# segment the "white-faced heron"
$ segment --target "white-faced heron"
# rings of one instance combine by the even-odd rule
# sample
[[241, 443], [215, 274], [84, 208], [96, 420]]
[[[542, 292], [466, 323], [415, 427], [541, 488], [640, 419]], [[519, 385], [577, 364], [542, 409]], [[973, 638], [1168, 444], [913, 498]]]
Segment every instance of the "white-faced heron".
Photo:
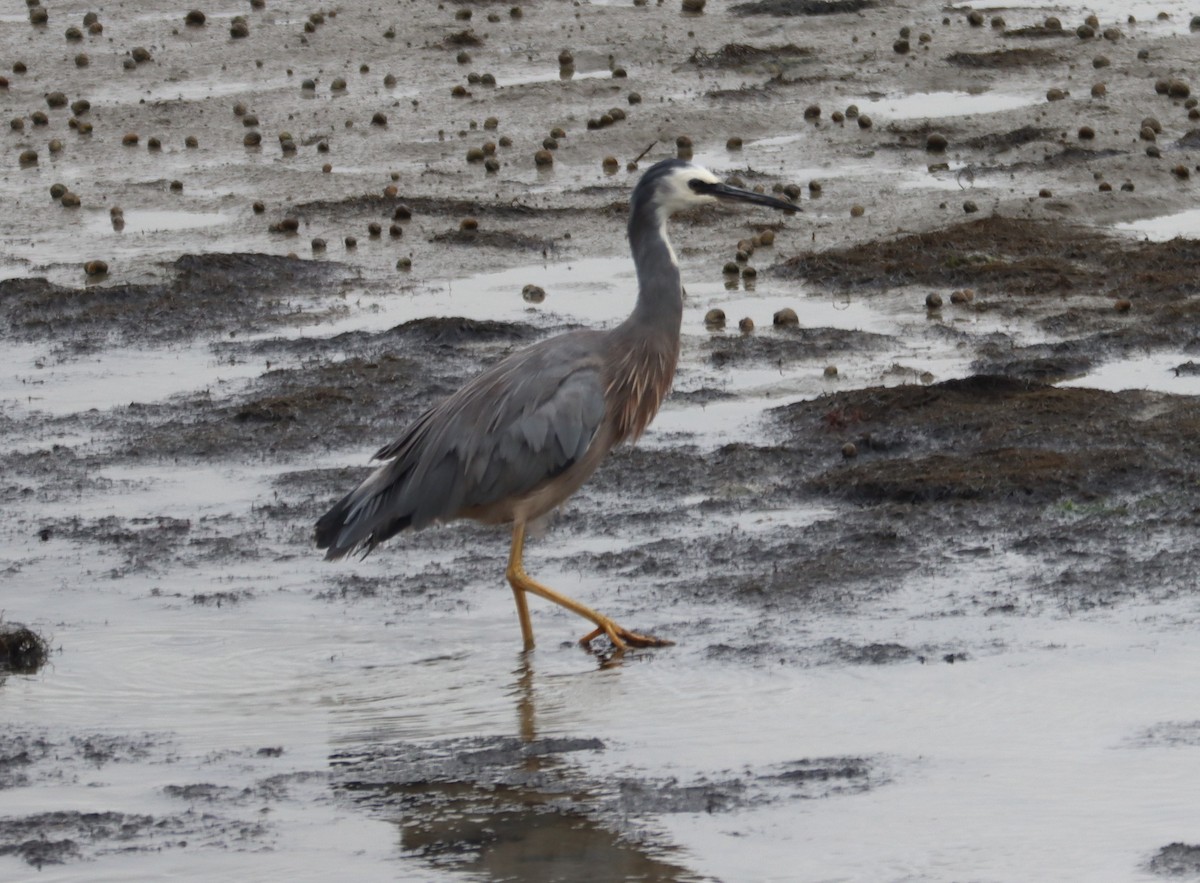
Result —
[[330, 560], [361, 550], [365, 553], [398, 532], [460, 518], [514, 525], [506, 577], [513, 590], [526, 649], [535, 646], [526, 593], [544, 597], [591, 621], [597, 627], [580, 641], [585, 644], [604, 633], [618, 651], [628, 646], [661, 646], [671, 642], [627, 630], [605, 616], [529, 578], [522, 563], [526, 524], [558, 507], [587, 480], [614, 445], [637, 439], [654, 417], [670, 387], [679, 355], [683, 294], [678, 264], [666, 234], [666, 221], [675, 212], [718, 200], [743, 201], [795, 212], [791, 202], [723, 184], [711, 171], [674, 158], [653, 165], [642, 177], [632, 193], [628, 231], [638, 282], [638, 296], [632, 315], [611, 330], [578, 330], [548, 338], [508, 357], [417, 418], [399, 438], [374, 454], [383, 463], [316, 523], [316, 542]]

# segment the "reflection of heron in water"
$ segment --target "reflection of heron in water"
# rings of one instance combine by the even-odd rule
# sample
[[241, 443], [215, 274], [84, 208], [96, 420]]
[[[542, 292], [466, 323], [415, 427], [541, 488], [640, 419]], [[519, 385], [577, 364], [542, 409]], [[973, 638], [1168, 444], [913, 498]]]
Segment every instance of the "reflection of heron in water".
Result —
[[396, 440], [380, 449], [374, 458], [386, 461], [318, 521], [315, 540], [331, 560], [359, 550], [365, 553], [398, 532], [460, 518], [514, 525], [507, 577], [514, 593], [526, 650], [535, 646], [526, 595], [542, 596], [591, 621], [597, 627], [580, 640], [586, 644], [603, 633], [619, 651], [627, 646], [659, 646], [670, 642], [625, 629], [606, 616], [528, 577], [522, 563], [526, 524], [554, 509], [580, 488], [616, 444], [637, 439], [653, 419], [672, 382], [679, 353], [683, 294], [678, 264], [666, 234], [666, 221], [677, 211], [720, 200], [749, 202], [794, 212], [793, 203], [724, 184], [708, 170], [680, 160], [664, 160], [644, 173], [631, 197], [628, 233], [638, 280], [638, 297], [632, 314], [614, 329], [573, 331], [544, 340], [501, 361], [421, 416]]
[[611, 883], [633, 880], [668, 883], [698, 878], [684, 867], [655, 856], [649, 847], [629, 837], [623, 825], [629, 815], [621, 787], [589, 774], [585, 756], [604, 747], [600, 740], [562, 735], [539, 738], [536, 719], [540, 680], [526, 656], [514, 673], [508, 693], [515, 701], [518, 736], [474, 736], [420, 746], [402, 743], [390, 749], [375, 742], [350, 754], [363, 767], [340, 772], [375, 806], [393, 807], [404, 853], [433, 865], [482, 879], [546, 883], [581, 880]]

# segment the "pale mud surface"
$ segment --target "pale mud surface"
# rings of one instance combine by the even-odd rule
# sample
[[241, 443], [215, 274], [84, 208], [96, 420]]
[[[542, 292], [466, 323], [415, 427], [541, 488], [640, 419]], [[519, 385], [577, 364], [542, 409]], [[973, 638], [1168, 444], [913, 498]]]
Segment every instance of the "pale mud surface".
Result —
[[[2, 137], [0, 331], [6, 356], [0, 387], [0, 627], [21, 623], [50, 640], [51, 662], [35, 674], [0, 658], [0, 877], [51, 879], [888, 880], [1115, 880], [1200, 877], [1195, 625], [1200, 564], [1200, 247], [1197, 209], [1200, 115], [1155, 82], [1193, 76], [1199, 44], [1186, 7], [987, 7], [977, 28], [965, 8], [879, 2], [708, 4], [704, 15], [633, 3], [458, 3], [207, 5], [204, 27], [184, 26], [186, 7], [162, 2], [44, 3], [50, 21], [35, 27], [17, 3], [0, 14], [0, 101], [15, 124]], [[492, 360], [558, 329], [619, 321], [633, 301], [623, 224], [632, 159], [668, 157], [688, 135], [698, 162], [769, 190], [794, 185], [801, 214], [699, 210], [672, 226], [689, 293], [677, 390], [640, 447], [620, 451], [530, 545], [530, 570], [625, 623], [676, 639], [677, 647], [609, 660], [572, 645], [584, 624], [541, 605], [533, 611], [540, 647], [525, 658], [503, 575], [507, 536], [466, 524], [399, 538], [365, 561], [323, 565], [310, 526], [402, 424]], [[750, 256], [757, 279], [722, 275], [740, 240], [768, 230], [776, 239]], [[532, 154], [561, 126], [552, 169], [536, 169]], [[772, 328], [772, 313], [790, 306], [800, 327]], [[710, 307], [726, 310], [729, 330], [704, 329]], [[466, 156], [491, 141], [498, 170]], [[79, 196], [78, 208], [50, 199], [55, 182]], [[832, 119], [853, 103], [873, 124]], [[521, 299], [527, 282], [547, 289], [541, 304]], [[82, 17], [94, 7], [103, 31], [89, 36]], [[231, 39], [233, 16], [245, 16], [249, 36]], [[1095, 38], [1075, 31], [1095, 11]], [[589, 128], [613, 107], [625, 118]]]

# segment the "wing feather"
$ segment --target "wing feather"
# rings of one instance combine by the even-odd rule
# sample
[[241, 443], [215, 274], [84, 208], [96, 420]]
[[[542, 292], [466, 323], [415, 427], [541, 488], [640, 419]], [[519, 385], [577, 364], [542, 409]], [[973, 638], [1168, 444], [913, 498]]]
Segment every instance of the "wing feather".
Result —
[[368, 549], [399, 530], [454, 518], [465, 509], [487, 507], [534, 492], [582, 458], [603, 424], [605, 412], [601, 332], [583, 331], [557, 336], [511, 356], [420, 416], [398, 439], [380, 448], [375, 457], [386, 461], [320, 521], [317, 541], [335, 557], [356, 548]]

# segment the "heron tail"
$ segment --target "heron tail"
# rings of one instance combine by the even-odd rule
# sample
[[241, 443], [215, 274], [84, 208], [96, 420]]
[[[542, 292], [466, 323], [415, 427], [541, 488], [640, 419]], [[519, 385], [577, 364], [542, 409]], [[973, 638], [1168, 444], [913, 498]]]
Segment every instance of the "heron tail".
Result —
[[314, 534], [317, 547], [326, 550], [325, 560], [334, 560], [361, 549], [366, 555], [380, 542], [411, 526], [412, 515], [397, 513], [392, 505], [399, 484], [386, 465], [377, 470], [356, 488], [340, 500], [317, 521]]

